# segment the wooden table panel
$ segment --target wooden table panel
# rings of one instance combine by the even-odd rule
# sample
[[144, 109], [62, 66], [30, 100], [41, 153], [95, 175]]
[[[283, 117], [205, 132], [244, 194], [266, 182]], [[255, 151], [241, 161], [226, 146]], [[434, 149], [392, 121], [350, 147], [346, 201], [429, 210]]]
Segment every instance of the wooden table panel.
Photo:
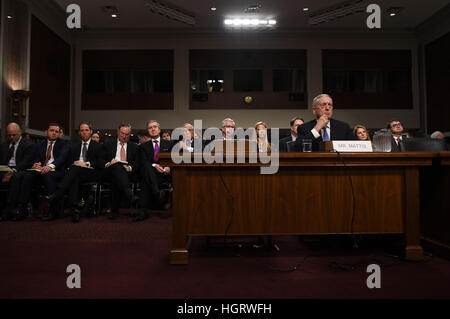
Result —
[[[260, 175], [260, 163], [186, 164], [175, 164], [171, 163], [169, 154], [160, 154], [163, 165], [173, 165], [173, 233], [171, 264], [184, 264], [188, 262], [187, 238], [191, 235], [263, 235], [358, 233], [405, 233], [407, 238], [406, 257], [413, 260], [423, 259], [423, 252], [420, 246], [419, 209], [418, 167], [430, 165], [437, 153], [399, 153], [343, 154], [341, 159], [334, 153], [289, 153], [280, 155], [280, 167], [276, 175]], [[350, 174], [354, 192], [353, 196], [348, 173]]]

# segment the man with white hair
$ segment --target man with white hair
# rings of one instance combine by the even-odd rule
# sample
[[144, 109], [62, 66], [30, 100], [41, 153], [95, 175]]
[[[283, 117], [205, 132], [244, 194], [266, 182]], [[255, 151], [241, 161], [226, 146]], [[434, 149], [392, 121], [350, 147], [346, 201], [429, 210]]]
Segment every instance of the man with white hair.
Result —
[[142, 189], [140, 198], [141, 210], [132, 220], [136, 222], [142, 221], [148, 218], [147, 210], [151, 207], [152, 202], [164, 206], [168, 200], [167, 187], [169, 187], [171, 182], [171, 172], [170, 167], [165, 167], [161, 165], [158, 156], [159, 153], [166, 152], [170, 152], [175, 142], [162, 139], [160, 135], [161, 132], [160, 125], [156, 120], [151, 120], [147, 122], [147, 131], [151, 138], [151, 140], [140, 145], [141, 189]]
[[305, 139], [309, 139], [312, 140], [312, 145], [313, 151], [319, 151], [319, 142], [323, 141], [340, 140], [354, 140], [356, 139], [350, 126], [346, 123], [332, 118], [333, 114], [333, 99], [327, 94], [320, 94], [313, 99], [312, 111], [316, 118], [316, 119], [298, 126], [298, 141], [300, 142]]

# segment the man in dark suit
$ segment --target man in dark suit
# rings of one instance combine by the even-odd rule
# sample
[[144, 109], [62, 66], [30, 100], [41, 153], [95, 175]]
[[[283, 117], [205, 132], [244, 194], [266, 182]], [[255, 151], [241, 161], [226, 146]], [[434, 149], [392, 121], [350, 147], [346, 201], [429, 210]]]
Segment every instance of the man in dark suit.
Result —
[[279, 144], [279, 151], [282, 152], [287, 152], [287, 143], [293, 141], [295, 142], [298, 136], [297, 131], [297, 127], [300, 125], [304, 124], [304, 120], [303, 119], [298, 117], [295, 117], [290, 120], [290, 135], [284, 138], [280, 139]]
[[183, 126], [183, 136], [181, 140], [180, 141], [180, 148], [185, 150], [191, 153], [198, 149], [203, 152], [203, 140], [199, 138], [195, 137], [194, 127], [190, 124], [186, 122]]
[[55, 218], [57, 213], [55, 207], [57, 202], [61, 200], [66, 193], [70, 196], [68, 201], [73, 222], [79, 222], [80, 218], [80, 212], [76, 209], [78, 204], [80, 183], [85, 182], [93, 182], [98, 181], [100, 171], [105, 165], [102, 155], [102, 145], [92, 140], [91, 141], [92, 127], [89, 123], [83, 122], [80, 123], [78, 133], [82, 141], [71, 146], [70, 153], [68, 158], [69, 170], [58, 187], [57, 191], [47, 198], [50, 206], [49, 215], [42, 220], [47, 221]]
[[158, 122], [154, 120], [152, 120], [147, 123], [147, 129], [150, 136], [151, 140], [140, 145], [141, 184], [141, 191], [140, 202], [142, 210], [139, 214], [134, 217], [132, 221], [140, 221], [145, 220], [148, 216], [147, 210], [149, 207], [152, 200], [157, 201], [159, 205], [166, 200], [167, 195], [164, 189], [170, 185], [171, 180], [170, 171], [170, 167], [163, 167], [159, 162], [157, 154], [161, 152], [170, 152], [175, 142], [165, 140], [160, 137], [160, 126]]
[[0, 217], [0, 221], [11, 219], [17, 219], [18, 216], [16, 207], [22, 179], [27, 169], [32, 168], [34, 152], [35, 148], [35, 144], [27, 140], [22, 138], [22, 131], [20, 127], [17, 123], [12, 122], [8, 124], [6, 130], [8, 139], [9, 140], [1, 144], [0, 155], [0, 165], [2, 165], [9, 171], [4, 171], [0, 172], [1, 183], [9, 186], [8, 196], [6, 202], [6, 207]]
[[130, 180], [136, 181], [137, 174], [139, 170], [138, 145], [130, 141], [131, 129], [131, 125], [121, 124], [117, 131], [117, 140], [106, 142], [104, 144], [104, 154], [103, 158], [106, 163], [105, 168], [102, 173], [102, 180], [109, 181], [112, 185], [112, 207], [109, 219], [116, 219], [119, 213], [118, 211], [122, 194], [133, 204], [137, 199], [133, 194], [129, 187]]
[[391, 132], [392, 133], [391, 140], [391, 152], [400, 152], [399, 142], [400, 144], [400, 142], [403, 138], [404, 129], [400, 121], [396, 120], [392, 120], [388, 122], [387, 127]]
[[[37, 183], [40, 183], [44, 185], [48, 196], [56, 191], [58, 182], [62, 180], [66, 172], [66, 163], [70, 148], [69, 143], [65, 140], [60, 139], [60, 135], [59, 124], [55, 123], [50, 123], [47, 130], [45, 132], [47, 139], [36, 145], [36, 149], [33, 166], [34, 172], [26, 172], [23, 178], [19, 201], [19, 205], [23, 207], [27, 205], [30, 199], [33, 186]], [[21, 216], [24, 217], [24, 212], [21, 210]]]
[[340, 140], [354, 140], [356, 139], [351, 128], [347, 123], [336, 120], [332, 118], [333, 112], [333, 102], [330, 96], [326, 94], [320, 94], [313, 99], [312, 111], [316, 118], [316, 119], [298, 126], [298, 138], [297, 140], [300, 144], [302, 140], [307, 139], [312, 140], [312, 147], [313, 151], [319, 151], [319, 144], [321, 141]]

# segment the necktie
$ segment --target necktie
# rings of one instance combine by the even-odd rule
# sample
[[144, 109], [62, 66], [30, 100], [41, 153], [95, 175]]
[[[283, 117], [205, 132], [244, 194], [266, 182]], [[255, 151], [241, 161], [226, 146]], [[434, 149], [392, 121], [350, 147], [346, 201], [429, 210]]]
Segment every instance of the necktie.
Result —
[[85, 142], [83, 143], [82, 154], [83, 162], [86, 162], [87, 160], [87, 142]]
[[402, 140], [401, 139], [400, 137], [397, 137], [397, 141], [398, 143]]
[[154, 161], [156, 162], [158, 161], [157, 154], [159, 153], [159, 149], [158, 140], [154, 140], [155, 145], [154, 146]]
[[14, 154], [15, 142], [12, 142], [12, 143], [9, 149], [8, 154], [8, 156], [7, 165], [11, 159], [12, 158]]
[[329, 141], [330, 139], [330, 138], [327, 132], [327, 127], [326, 125], [323, 129], [323, 135], [322, 140], [325, 141]]
[[121, 144], [120, 157], [120, 161], [125, 162], [126, 162], [126, 154], [124, 146], [124, 143], [119, 143]]
[[44, 165], [45, 166], [46, 166], [51, 157], [52, 147], [53, 141], [50, 141], [50, 143], [48, 147], [45, 160]]

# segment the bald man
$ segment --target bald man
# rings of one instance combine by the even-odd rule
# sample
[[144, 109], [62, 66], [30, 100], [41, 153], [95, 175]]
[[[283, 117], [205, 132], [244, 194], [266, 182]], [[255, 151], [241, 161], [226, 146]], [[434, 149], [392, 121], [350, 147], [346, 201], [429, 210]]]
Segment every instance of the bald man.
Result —
[[4, 171], [0, 172], [1, 181], [3, 185], [8, 185], [9, 191], [6, 203], [6, 207], [3, 211], [0, 217], [0, 221], [4, 221], [9, 219], [18, 220], [22, 219], [26, 216], [25, 211], [25, 207], [17, 207], [18, 196], [20, 192], [21, 181], [27, 169], [32, 168], [35, 151], [35, 144], [28, 140], [22, 138], [22, 131], [20, 127], [17, 123], [12, 122], [7, 125], [6, 131], [7, 133], [7, 141], [1, 144], [0, 149], [0, 165], [9, 167], [10, 171]]

